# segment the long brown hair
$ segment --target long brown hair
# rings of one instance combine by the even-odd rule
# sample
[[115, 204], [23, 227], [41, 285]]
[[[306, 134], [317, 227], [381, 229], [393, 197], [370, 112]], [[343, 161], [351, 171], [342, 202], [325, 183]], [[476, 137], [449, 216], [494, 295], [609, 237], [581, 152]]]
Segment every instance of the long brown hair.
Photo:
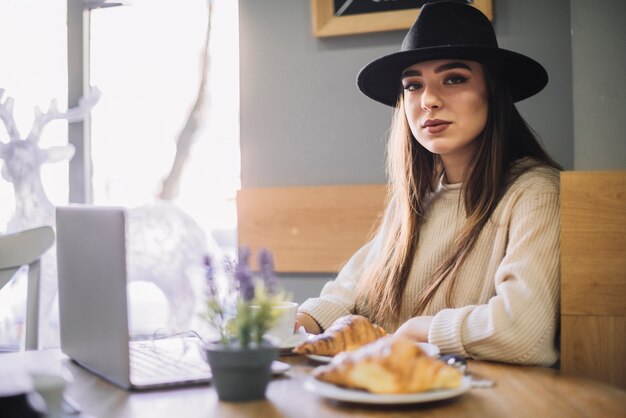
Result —
[[[400, 93], [392, 121], [387, 150], [387, 165], [389, 202], [381, 226], [386, 232], [382, 239], [382, 249], [375, 257], [356, 287], [360, 300], [365, 300], [370, 318], [375, 322], [391, 321], [398, 323], [404, 290], [406, 286], [416, 248], [419, 244], [419, 232], [430, 197], [443, 173], [443, 165], [439, 156], [423, 148], [412, 134], [405, 115], [403, 94]], [[479, 146], [472, 158], [461, 191], [467, 219], [449, 254], [434, 273], [428, 285], [422, 292], [415, 308], [414, 316], [423, 311], [441, 284], [446, 280], [453, 284], [459, 268], [474, 245], [482, 228], [488, 220], [510, 184], [520, 175], [532, 166], [526, 165], [523, 169], [513, 170], [513, 162], [524, 157], [531, 157], [535, 164], [561, 168], [544, 150], [537, 137], [517, 111], [506, 84], [496, 76], [497, 72], [487, 64], [483, 64], [488, 96], [488, 118], [484, 129], [477, 139]], [[450, 286], [445, 299], [449, 306]]]

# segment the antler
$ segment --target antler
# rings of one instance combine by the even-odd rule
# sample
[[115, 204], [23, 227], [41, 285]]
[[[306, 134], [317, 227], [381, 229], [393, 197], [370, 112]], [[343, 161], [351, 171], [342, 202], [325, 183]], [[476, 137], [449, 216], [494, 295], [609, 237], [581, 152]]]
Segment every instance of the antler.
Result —
[[15, 122], [13, 115], [13, 109], [14, 101], [12, 97], [7, 97], [3, 103], [1, 100], [3, 95], [6, 89], [0, 89], [0, 118], [3, 122], [11, 141], [20, 139], [20, 135]]
[[38, 106], [35, 110], [35, 120], [32, 128], [26, 139], [35, 142], [37, 142], [45, 125], [54, 120], [64, 119], [71, 123], [82, 120], [90, 111], [100, 99], [101, 93], [96, 87], [92, 87], [89, 93], [79, 100], [79, 104], [77, 107], [69, 109], [65, 112], [60, 112], [57, 108], [56, 100], [52, 100], [48, 111], [43, 113]]

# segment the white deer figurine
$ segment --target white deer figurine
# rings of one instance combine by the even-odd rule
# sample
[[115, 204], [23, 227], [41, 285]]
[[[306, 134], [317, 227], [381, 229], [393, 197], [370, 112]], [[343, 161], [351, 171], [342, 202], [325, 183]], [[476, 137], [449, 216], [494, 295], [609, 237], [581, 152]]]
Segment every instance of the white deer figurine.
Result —
[[[71, 159], [74, 154], [75, 147], [70, 144], [45, 148], [40, 147], [39, 142], [42, 131], [47, 124], [55, 120], [79, 121], [85, 118], [100, 98], [100, 91], [93, 88], [87, 96], [79, 101], [79, 105], [64, 112], [58, 110], [56, 100], [52, 101], [47, 112], [42, 112], [37, 106], [32, 127], [26, 138], [22, 137], [16, 125], [13, 114], [13, 99], [9, 96], [3, 102], [4, 89], [0, 89], [0, 117], [9, 136], [8, 142], [0, 142], [0, 159], [3, 163], [1, 172], [4, 179], [13, 185], [15, 201], [15, 209], [7, 225], [6, 232], [16, 232], [44, 225], [55, 226], [55, 207], [46, 194], [42, 184], [41, 173], [41, 165]], [[40, 320], [43, 332], [40, 339], [43, 343], [50, 342], [54, 343], [56, 338], [48, 333], [49, 329], [46, 325], [57, 294], [56, 250], [53, 246], [42, 259], [42, 268]]]
[[0, 142], [0, 158], [4, 163], [2, 167], [2, 177], [14, 186], [15, 197], [15, 211], [7, 226], [7, 232], [14, 232], [42, 225], [54, 225], [54, 206], [48, 198], [44, 190], [41, 179], [41, 166], [46, 163], [52, 163], [64, 160], [71, 159], [74, 154], [74, 146], [70, 144], [46, 148], [40, 148], [39, 141], [43, 128], [53, 120], [66, 120], [70, 122], [80, 121], [87, 115], [100, 98], [100, 91], [94, 88], [86, 98], [81, 99], [78, 106], [63, 112], [59, 111], [55, 100], [52, 101], [48, 112], [43, 112], [37, 107], [35, 111], [35, 117], [30, 133], [24, 138], [19, 134], [13, 115], [13, 100], [10, 96], [2, 103], [4, 89], [0, 89], [0, 118], [3, 122], [9, 135], [9, 141], [5, 143]]

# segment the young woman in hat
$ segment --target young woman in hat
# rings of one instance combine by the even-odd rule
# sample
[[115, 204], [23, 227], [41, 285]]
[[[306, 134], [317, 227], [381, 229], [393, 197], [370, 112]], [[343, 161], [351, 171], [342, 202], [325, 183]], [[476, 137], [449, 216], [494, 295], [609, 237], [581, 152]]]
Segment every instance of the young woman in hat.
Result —
[[553, 365], [558, 359], [556, 344], [559, 289], [559, 167], [546, 153], [513, 104], [537, 93], [547, 84], [547, 73], [539, 63], [521, 54], [499, 48], [490, 21], [476, 8], [456, 2], [438, 2], [425, 5], [403, 42], [401, 51], [376, 60], [361, 69], [356, 84], [366, 96], [395, 108], [388, 146], [389, 201], [378, 233], [348, 261], [335, 280], [325, 285], [319, 298], [309, 299], [300, 306], [298, 320], [308, 332], [319, 333], [339, 317], [352, 313], [363, 314], [389, 331], [436, 344], [443, 353], [454, 353], [469, 357], [523, 364]]

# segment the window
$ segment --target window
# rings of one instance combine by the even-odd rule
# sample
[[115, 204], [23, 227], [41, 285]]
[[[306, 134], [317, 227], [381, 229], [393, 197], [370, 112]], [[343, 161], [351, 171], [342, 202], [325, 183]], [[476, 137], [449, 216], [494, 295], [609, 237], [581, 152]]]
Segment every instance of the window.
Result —
[[[126, 6], [96, 9], [91, 12], [90, 84], [100, 89], [102, 97], [91, 113], [91, 134], [93, 173], [93, 203], [131, 207], [154, 201], [163, 180], [169, 172], [176, 150], [176, 139], [183, 128], [197, 96], [201, 73], [201, 65], [208, 19], [207, 0], [189, 0], [179, 4], [166, 0], [134, 0]], [[214, 0], [207, 93], [208, 106], [200, 121], [192, 150], [182, 172], [179, 194], [173, 202], [198, 223], [208, 238], [227, 251], [233, 251], [236, 240], [236, 217], [235, 196], [239, 186], [239, 122], [238, 20], [237, 1]], [[51, 99], [57, 99], [59, 109], [67, 109], [67, 0], [10, 0], [0, 3], [0, 13], [6, 22], [0, 26], [1, 38], [20, 41], [0, 43], [0, 50], [5, 64], [0, 67], [1, 88], [6, 89], [3, 99], [11, 95], [15, 100], [15, 118], [22, 137], [27, 134], [33, 119], [33, 108], [39, 106], [46, 111]], [[24, 318], [25, 280], [15, 280], [15, 285], [8, 285], [0, 291], [0, 346], [16, 348]], [[44, 189], [54, 205], [68, 203], [68, 165], [66, 161], [42, 166], [41, 178]], [[15, 199], [12, 185], [0, 177], [0, 233], [7, 232], [6, 225], [13, 212]], [[67, 122], [57, 121], [48, 124], [41, 137], [40, 147], [66, 144], [68, 136]], [[144, 282], [135, 293], [144, 295], [143, 304], [163, 303], [162, 294]], [[58, 329], [58, 319], [50, 317], [45, 327]], [[44, 345], [55, 345], [55, 340], [42, 338]], [[9, 139], [3, 131], [0, 141], [5, 142]]]
[[[14, 100], [13, 115], [21, 138], [25, 138], [31, 129], [34, 118], [34, 109], [37, 105], [46, 112], [52, 99], [57, 99], [59, 109], [67, 108], [67, 49], [66, 0], [10, 0], [0, 2], [0, 14], [4, 22], [0, 26], [0, 54], [3, 58], [3, 63], [0, 67], [0, 88], [6, 90], [1, 100], [4, 104], [9, 96]], [[0, 349], [16, 349], [19, 345], [25, 318], [26, 280], [16, 278], [0, 290]], [[31, 172], [20, 185], [32, 188], [42, 184], [48, 199], [57, 205], [66, 203], [68, 194], [68, 165], [67, 160], [52, 164], [42, 164], [41, 173]], [[10, 232], [7, 225], [15, 209], [14, 185], [0, 176], [0, 233]], [[42, 131], [38, 145], [43, 148], [67, 144], [67, 123], [63, 121], [53, 121]], [[37, 204], [26, 209], [31, 215], [48, 217], [53, 215], [49, 210], [41, 210], [41, 195], [29, 194], [21, 198]], [[9, 137], [4, 127], [0, 131], [0, 143], [8, 143]], [[1, 158], [0, 168], [7, 162]]]
[[[35, 0], [9, 0], [0, 3], [0, 13], [4, 21], [0, 28], [0, 54], [3, 58], [3, 63], [0, 67], [0, 88], [5, 90], [1, 100], [3, 103], [9, 96], [14, 99], [14, 118], [22, 138], [27, 135], [33, 123], [34, 108], [38, 106], [45, 112], [53, 99], [57, 100], [59, 109], [67, 108], [67, 93], [66, 0], [39, 1]], [[55, 204], [67, 203], [68, 185], [67, 175], [68, 170], [66, 161], [60, 163], [43, 165], [40, 178], [48, 196]], [[0, 233], [7, 232], [7, 224], [15, 208], [13, 185], [0, 177]], [[67, 124], [62, 121], [54, 121], [47, 126], [41, 135], [39, 145], [43, 148], [67, 143]], [[9, 139], [4, 126], [0, 131], [0, 142], [6, 143]], [[5, 163], [1, 159], [0, 166]]]
[[[170, 169], [175, 153], [175, 141], [183, 128], [198, 94], [204, 41], [207, 27], [207, 0], [189, 0], [174, 7], [170, 0], [134, 0], [131, 6], [96, 10], [92, 13], [91, 30], [91, 80], [104, 94], [92, 113], [92, 143], [94, 203], [130, 206], [153, 201]], [[238, 55], [237, 1], [216, 1], [213, 10], [207, 104], [195, 142], [181, 178], [180, 193], [175, 202], [187, 212], [209, 233], [214, 233], [219, 240], [233, 243], [236, 226], [235, 194], [239, 186]]]
[[[201, 99], [206, 105], [194, 109], [202, 79], [208, 18], [208, 0], [189, 0], [174, 7], [171, 0], [133, 0], [131, 6], [93, 10], [91, 18], [91, 83], [102, 91], [100, 102], [92, 111], [91, 136], [93, 168], [93, 199], [95, 204], [144, 208], [159, 201], [159, 195], [176, 155], [176, 141], [185, 127], [192, 111], [201, 111], [192, 147], [180, 178], [179, 192], [173, 202], [200, 225], [211, 245], [233, 252], [236, 240], [236, 215], [235, 196], [239, 186], [238, 43], [237, 2], [229, 0], [213, 1], [208, 68], [205, 92]], [[130, 263], [136, 263], [129, 273], [131, 280], [129, 293], [132, 332], [149, 334], [168, 325], [166, 315], [154, 316], [167, 311], [166, 297], [180, 299], [183, 285], [176, 289], [154, 286], [160, 279], [146, 280], [151, 275], [171, 276], [170, 281], [183, 274], [180, 269], [173, 271], [162, 265], [150, 266], [142, 257], [146, 252], [153, 256], [168, 252], [166, 247], [178, 247], [174, 237], [167, 245], [148, 243], [144, 233], [141, 238], [141, 250], [129, 243]], [[178, 331], [190, 316], [176, 308], [170, 315], [180, 315]], [[147, 224], [149, 217], [162, 216], [141, 211]], [[183, 254], [174, 254], [175, 262], [182, 263]], [[165, 228], [165, 221], [150, 224]]]

